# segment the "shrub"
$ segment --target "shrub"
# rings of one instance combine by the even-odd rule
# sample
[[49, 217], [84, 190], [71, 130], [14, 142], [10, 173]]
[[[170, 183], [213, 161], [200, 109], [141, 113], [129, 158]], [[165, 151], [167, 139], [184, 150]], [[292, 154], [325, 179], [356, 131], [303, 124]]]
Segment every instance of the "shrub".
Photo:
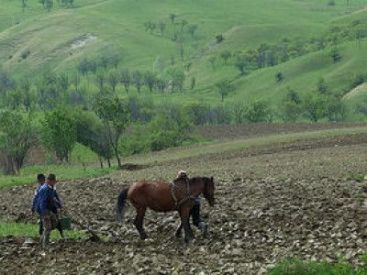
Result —
[[215, 37], [216, 38], [216, 42], [219, 44], [220, 43], [224, 40], [224, 38], [223, 34], [220, 34]]
[[28, 49], [26, 49], [22, 51], [21, 56], [22, 59], [26, 59], [30, 54], [30, 50]]
[[193, 142], [193, 138], [189, 135], [191, 128], [190, 123], [180, 110], [176, 114], [160, 113], [149, 123], [144, 125], [135, 125], [130, 133], [123, 140], [120, 149], [124, 155], [130, 155], [145, 152], [162, 150], [166, 148], [178, 146], [188, 142]]
[[255, 102], [249, 105], [246, 111], [245, 116], [246, 120], [253, 123], [264, 122], [271, 122], [273, 118], [273, 114], [272, 111], [267, 103], [263, 101], [255, 101]]

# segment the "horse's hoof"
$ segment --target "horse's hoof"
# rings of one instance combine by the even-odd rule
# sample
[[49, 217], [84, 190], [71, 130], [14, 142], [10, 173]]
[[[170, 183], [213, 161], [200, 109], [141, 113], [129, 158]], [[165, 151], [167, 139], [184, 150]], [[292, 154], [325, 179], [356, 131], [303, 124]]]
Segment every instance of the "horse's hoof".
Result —
[[185, 243], [188, 244], [194, 239], [194, 238], [193, 234], [192, 236], [188, 236], [186, 237], [185, 235]]
[[176, 231], [175, 236], [177, 238], [181, 238], [182, 236], [182, 232], [180, 231]]

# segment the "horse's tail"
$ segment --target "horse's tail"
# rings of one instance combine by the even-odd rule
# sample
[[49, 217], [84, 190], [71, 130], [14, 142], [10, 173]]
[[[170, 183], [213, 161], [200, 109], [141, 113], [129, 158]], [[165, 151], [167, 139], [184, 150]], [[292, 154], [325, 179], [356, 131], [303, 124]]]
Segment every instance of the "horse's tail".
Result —
[[119, 195], [118, 197], [117, 208], [116, 207], [117, 221], [120, 223], [124, 222], [123, 221], [125, 209], [124, 210], [126, 203], [127, 197], [129, 188], [125, 188]]

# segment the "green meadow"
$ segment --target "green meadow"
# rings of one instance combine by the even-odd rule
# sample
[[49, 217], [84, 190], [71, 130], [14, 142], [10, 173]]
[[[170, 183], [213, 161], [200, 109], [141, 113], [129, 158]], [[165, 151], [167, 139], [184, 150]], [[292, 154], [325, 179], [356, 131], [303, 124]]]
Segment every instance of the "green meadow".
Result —
[[[166, 65], [181, 68], [190, 63], [190, 69], [185, 71], [185, 89], [183, 93], [164, 94], [145, 91], [139, 96], [151, 98], [154, 102], [186, 102], [201, 101], [219, 104], [220, 98], [214, 84], [223, 79], [230, 80], [236, 89], [226, 97], [226, 102], [249, 101], [263, 99], [276, 106], [290, 88], [302, 93], [314, 90], [320, 78], [323, 77], [332, 92], [347, 94], [350, 89], [350, 84], [356, 75], [367, 73], [365, 65], [367, 46], [365, 41], [339, 41], [338, 48], [343, 59], [334, 65], [330, 57], [330, 47], [310, 52], [277, 65], [258, 69], [243, 77], [232, 64], [223, 64], [219, 57], [222, 52], [227, 51], [234, 53], [258, 48], [262, 44], [277, 44], [281, 39], [298, 40], [303, 43], [309, 39], [322, 37], [334, 26], [347, 26], [357, 21], [364, 22], [367, 14], [367, 0], [354, 0], [348, 5], [346, 0], [328, 1], [313, 0], [305, 1], [283, 0], [276, 1], [266, 0], [251, 1], [247, 0], [198, 0], [171, 1], [131, 0], [76, 0], [72, 8], [60, 7], [55, 3], [53, 9], [48, 13], [37, 0], [29, 0], [23, 12], [20, 1], [8, 0], [1, 0], [0, 19], [0, 62], [4, 70], [11, 72], [19, 78], [25, 75], [34, 75], [45, 70], [74, 73], [77, 65], [82, 58], [93, 58], [106, 51], [117, 51], [122, 59], [119, 67], [134, 70], [155, 70], [157, 60]], [[173, 41], [169, 35], [172, 13], [178, 26], [183, 20], [187, 26], [196, 24], [196, 30], [193, 36], [186, 33], [181, 42]], [[144, 26], [145, 22], [163, 22], [166, 26], [166, 34], [162, 34], [158, 30], [146, 31]], [[82, 81], [89, 91], [96, 91], [95, 82], [88, 77]], [[274, 75], [281, 71], [285, 79], [280, 83], [276, 83]], [[194, 90], [189, 88], [192, 77], [197, 81]], [[218, 44], [215, 37], [221, 33], [225, 39]], [[121, 85], [116, 89], [122, 96], [126, 95]], [[344, 100], [353, 103], [353, 95]], [[23, 60], [22, 55], [27, 50], [28, 56]], [[181, 46], [184, 53], [180, 57]]]

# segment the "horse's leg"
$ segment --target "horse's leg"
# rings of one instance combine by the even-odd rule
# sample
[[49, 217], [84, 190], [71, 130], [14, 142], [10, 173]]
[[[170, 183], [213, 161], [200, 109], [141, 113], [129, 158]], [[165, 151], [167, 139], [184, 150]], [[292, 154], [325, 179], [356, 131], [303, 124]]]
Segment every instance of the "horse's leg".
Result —
[[177, 227], [175, 235], [177, 238], [181, 238], [182, 229], [183, 227], [181, 221], [178, 227]]
[[146, 210], [146, 207], [139, 207], [141, 208], [136, 208], [137, 213], [134, 221], [134, 225], [135, 225], [140, 235], [140, 238], [143, 240], [147, 238], [147, 234], [146, 234], [144, 229], [143, 226], [143, 222]]
[[180, 211], [181, 223], [185, 233], [185, 242], [187, 243], [191, 242], [190, 241], [193, 237], [193, 233], [190, 226], [189, 222], [190, 212], [191, 207], [182, 207]]

